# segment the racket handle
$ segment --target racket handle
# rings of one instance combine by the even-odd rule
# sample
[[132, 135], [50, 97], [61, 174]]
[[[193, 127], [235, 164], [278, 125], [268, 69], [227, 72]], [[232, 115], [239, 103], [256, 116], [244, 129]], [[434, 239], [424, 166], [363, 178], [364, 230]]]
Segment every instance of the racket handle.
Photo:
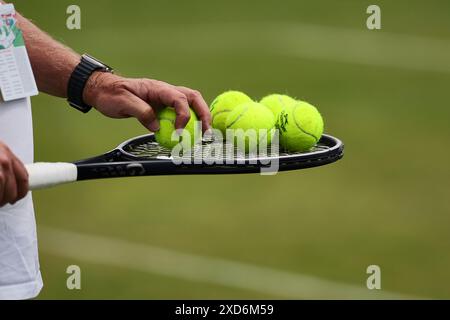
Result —
[[29, 175], [29, 186], [30, 190], [34, 190], [46, 188], [66, 183], [73, 182], [77, 180], [77, 168], [75, 164], [69, 163], [37, 163], [29, 164], [25, 165]]

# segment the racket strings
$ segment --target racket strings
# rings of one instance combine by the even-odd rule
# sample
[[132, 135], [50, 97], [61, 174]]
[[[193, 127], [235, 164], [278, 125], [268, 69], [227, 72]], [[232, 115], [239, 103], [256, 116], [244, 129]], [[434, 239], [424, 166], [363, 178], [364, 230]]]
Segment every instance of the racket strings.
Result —
[[[185, 154], [178, 154], [181, 157], [208, 159], [239, 159], [252, 157], [256, 156], [261, 157], [275, 157], [296, 155], [303, 154], [301, 152], [293, 153], [282, 150], [278, 150], [269, 146], [268, 152], [256, 154], [243, 153], [235, 144], [224, 141], [209, 140], [203, 141], [201, 145], [197, 145], [189, 152]], [[123, 150], [134, 157], [145, 159], [170, 158], [172, 157], [171, 150], [161, 146], [153, 140], [136, 141], [124, 146]], [[318, 152], [328, 150], [330, 147], [319, 143], [309, 151], [303, 153]]]

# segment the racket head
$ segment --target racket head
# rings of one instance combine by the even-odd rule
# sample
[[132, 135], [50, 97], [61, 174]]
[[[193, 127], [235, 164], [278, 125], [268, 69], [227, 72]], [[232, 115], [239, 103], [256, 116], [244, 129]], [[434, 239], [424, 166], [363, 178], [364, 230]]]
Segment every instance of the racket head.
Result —
[[[227, 159], [226, 164], [216, 165], [212, 164], [192, 164], [199, 167], [209, 166], [222, 167], [224, 172], [230, 171], [235, 168], [251, 165], [253, 168], [267, 166], [267, 163], [275, 160], [279, 162], [280, 171], [300, 169], [319, 166], [332, 163], [342, 158], [344, 153], [344, 146], [342, 141], [337, 138], [330, 135], [324, 134], [316, 145], [310, 150], [306, 152], [291, 152], [280, 150], [273, 154], [254, 157], [240, 153], [234, 146], [233, 158]], [[156, 142], [154, 134], [147, 134], [130, 139], [119, 145], [113, 152], [115, 161], [133, 161], [137, 162], [152, 161], [164, 161], [173, 162], [173, 158], [171, 154], [171, 150], [161, 146]], [[223, 150], [223, 154], [233, 146], [226, 142], [210, 139], [202, 141], [202, 148], [196, 148], [191, 157], [193, 162], [194, 156], [198, 159], [203, 159], [209, 155], [214, 144], [220, 144]]]

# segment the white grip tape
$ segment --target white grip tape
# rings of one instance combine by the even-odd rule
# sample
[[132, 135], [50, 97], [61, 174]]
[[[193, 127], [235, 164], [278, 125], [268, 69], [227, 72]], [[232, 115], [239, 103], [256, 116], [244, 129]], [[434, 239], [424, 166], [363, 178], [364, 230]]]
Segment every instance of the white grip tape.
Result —
[[37, 163], [29, 164], [25, 166], [28, 172], [29, 176], [29, 184], [30, 190], [42, 189], [57, 185], [77, 181], [77, 166], [71, 163], [60, 163]]

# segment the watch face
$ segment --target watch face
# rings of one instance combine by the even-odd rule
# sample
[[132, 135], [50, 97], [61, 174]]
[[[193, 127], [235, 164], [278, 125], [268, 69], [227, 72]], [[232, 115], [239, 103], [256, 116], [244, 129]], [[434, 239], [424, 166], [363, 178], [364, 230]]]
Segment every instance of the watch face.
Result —
[[104, 69], [108, 71], [112, 71], [112, 68], [105, 64], [93, 57], [89, 55], [85, 54], [83, 56], [82, 54], [82, 59], [86, 61], [91, 64], [98, 66], [100, 68]]

